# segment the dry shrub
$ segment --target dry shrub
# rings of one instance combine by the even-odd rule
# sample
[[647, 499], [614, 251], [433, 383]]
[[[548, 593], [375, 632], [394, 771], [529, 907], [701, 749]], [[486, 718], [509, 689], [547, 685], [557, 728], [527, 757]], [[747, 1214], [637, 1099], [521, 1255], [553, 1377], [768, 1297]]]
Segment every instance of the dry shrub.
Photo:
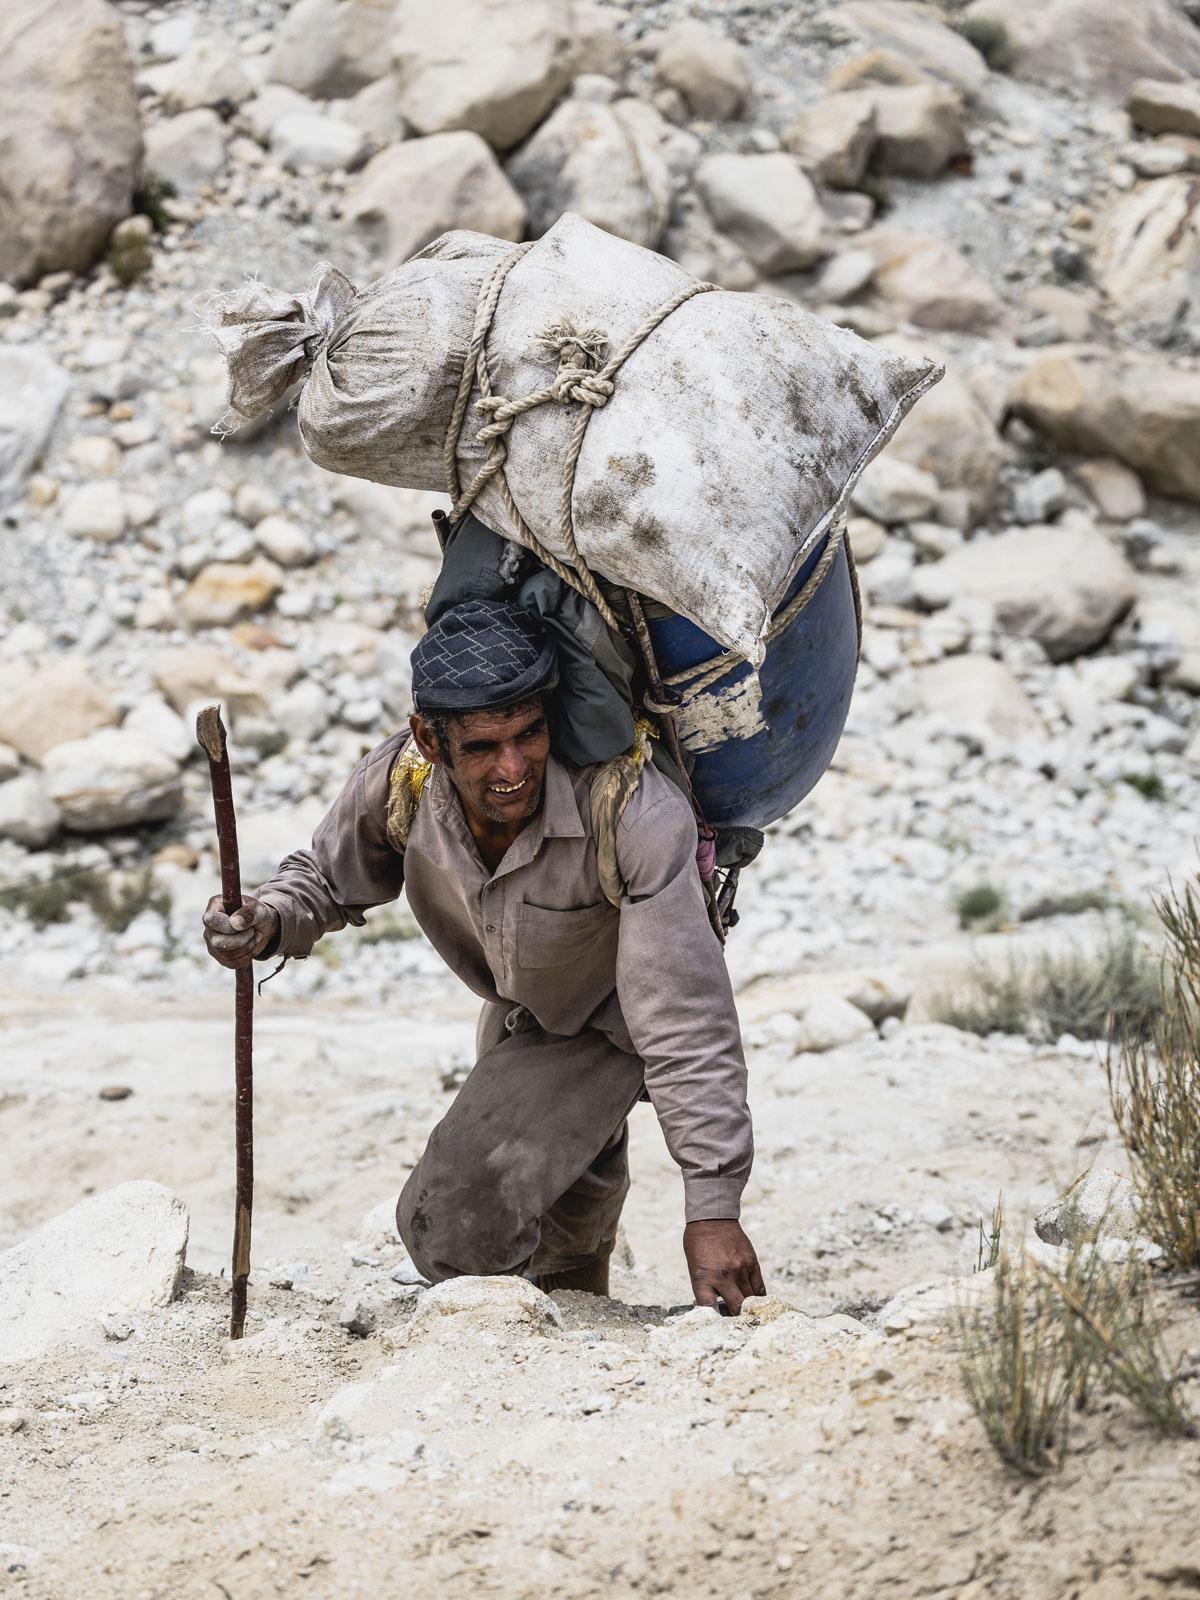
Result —
[[1166, 934], [1167, 947], [1161, 976], [1162, 1004], [1150, 1035], [1127, 1031], [1108, 1055], [1108, 1080], [1113, 1116], [1128, 1156], [1145, 1234], [1164, 1251], [1164, 1267], [1185, 1270], [1200, 1268], [1200, 904], [1193, 884], [1156, 902], [1156, 910]]
[[991, 1298], [959, 1309], [957, 1325], [961, 1372], [967, 1396], [995, 1451], [1006, 1464], [1027, 1476], [1039, 1476], [1061, 1465], [1067, 1451], [1071, 1412], [1084, 1406], [1092, 1389], [1123, 1396], [1154, 1428], [1171, 1437], [1193, 1437], [1196, 1426], [1180, 1392], [1180, 1370], [1169, 1361], [1149, 1288], [1149, 1273], [1139, 1261], [1110, 1261], [1093, 1238], [1063, 1248], [1061, 1268], [1048, 1265], [1019, 1249], [1014, 1256], [1002, 1243], [996, 1247]]

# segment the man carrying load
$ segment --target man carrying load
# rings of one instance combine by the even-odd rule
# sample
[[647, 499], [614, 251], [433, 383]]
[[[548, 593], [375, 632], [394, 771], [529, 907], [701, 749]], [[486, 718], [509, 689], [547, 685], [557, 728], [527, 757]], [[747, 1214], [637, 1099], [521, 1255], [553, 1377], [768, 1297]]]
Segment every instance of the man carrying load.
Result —
[[[474, 1069], [430, 1139], [397, 1204], [397, 1226], [415, 1264], [432, 1282], [463, 1274], [524, 1274], [542, 1288], [606, 1293], [619, 1216], [628, 1187], [627, 1116], [638, 1098], [650, 1098], [684, 1182], [684, 1250], [696, 1303], [738, 1312], [745, 1296], [765, 1293], [757, 1257], [737, 1218], [753, 1155], [745, 1064], [731, 986], [697, 869], [696, 819], [682, 794], [646, 761], [614, 823], [594, 807], [596, 772], [559, 761], [551, 749], [546, 702], [558, 679], [557, 651], [533, 613], [504, 601], [470, 600], [443, 613], [414, 650], [412, 728], [394, 735], [362, 759], [306, 850], [294, 852], [233, 917], [213, 897], [204, 918], [206, 944], [216, 960], [230, 968], [273, 955], [307, 957], [316, 941], [406, 891], [415, 919], [454, 973], [483, 999]], [[597, 852], [615, 862], [621, 891], [607, 897]]]

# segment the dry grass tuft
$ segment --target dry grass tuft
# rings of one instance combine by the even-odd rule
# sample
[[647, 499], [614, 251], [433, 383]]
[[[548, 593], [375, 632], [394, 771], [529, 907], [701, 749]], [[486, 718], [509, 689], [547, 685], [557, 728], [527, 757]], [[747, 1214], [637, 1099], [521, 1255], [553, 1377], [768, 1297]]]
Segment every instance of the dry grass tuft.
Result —
[[1189, 1271], [1200, 1267], [1200, 902], [1193, 884], [1156, 902], [1156, 910], [1166, 934], [1167, 946], [1161, 977], [1161, 1008], [1150, 1033], [1126, 1032], [1110, 1051], [1107, 1062], [1109, 1091], [1114, 1119], [1129, 1159], [1145, 1234], [1164, 1251], [1164, 1267]]

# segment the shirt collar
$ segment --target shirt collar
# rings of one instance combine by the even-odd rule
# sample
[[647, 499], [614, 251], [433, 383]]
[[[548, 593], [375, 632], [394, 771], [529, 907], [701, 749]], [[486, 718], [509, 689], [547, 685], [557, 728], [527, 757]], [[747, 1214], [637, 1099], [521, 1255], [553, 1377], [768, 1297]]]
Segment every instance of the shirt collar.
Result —
[[[500, 876], [531, 861], [546, 838], [584, 838], [587, 832], [583, 822], [571, 777], [565, 766], [552, 755], [548, 758], [545, 776], [543, 802], [538, 814], [519, 835], [507, 852], [494, 875]], [[438, 818], [478, 860], [475, 845], [455, 788], [439, 766], [435, 766], [427, 785], [427, 792]]]

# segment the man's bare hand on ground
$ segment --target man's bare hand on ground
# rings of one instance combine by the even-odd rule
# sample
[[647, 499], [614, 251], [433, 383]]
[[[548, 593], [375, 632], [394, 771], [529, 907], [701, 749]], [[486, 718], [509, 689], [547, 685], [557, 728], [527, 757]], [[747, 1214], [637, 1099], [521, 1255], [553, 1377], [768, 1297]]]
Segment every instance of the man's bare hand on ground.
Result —
[[745, 1297], [765, 1295], [766, 1290], [754, 1247], [736, 1220], [706, 1220], [691, 1222], [685, 1227], [683, 1242], [695, 1304], [719, 1309], [719, 1302], [723, 1300], [731, 1315], [738, 1315]]
[[224, 967], [235, 968], [245, 966], [266, 949], [279, 931], [279, 917], [277, 912], [267, 904], [247, 898], [240, 909], [231, 915], [224, 913], [222, 897], [216, 894], [209, 902], [203, 919], [205, 943], [211, 956]]

